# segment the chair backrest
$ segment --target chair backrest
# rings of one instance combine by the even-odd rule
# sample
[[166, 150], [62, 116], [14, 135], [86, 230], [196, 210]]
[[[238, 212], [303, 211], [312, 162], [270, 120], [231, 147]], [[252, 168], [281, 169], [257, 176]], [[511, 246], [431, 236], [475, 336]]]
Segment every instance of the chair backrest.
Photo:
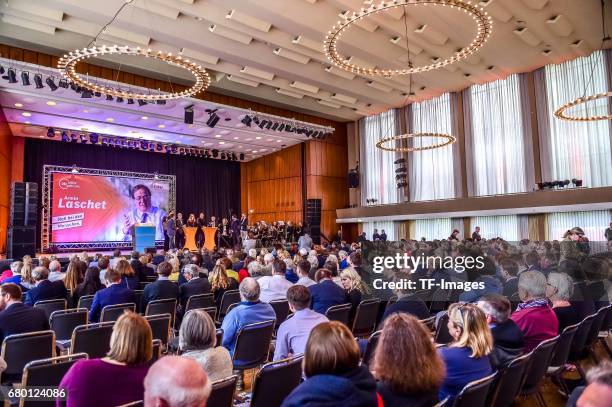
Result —
[[152, 356], [151, 363], [153, 363], [158, 360], [161, 356], [162, 346], [162, 341], [158, 339], [153, 339], [152, 344]]
[[93, 301], [94, 295], [84, 295], [80, 297], [78, 301], [77, 308], [85, 308], [89, 310], [91, 308]]
[[136, 303], [123, 303], [121, 304], [108, 305], [102, 308], [100, 322], [110, 322], [115, 321], [126, 311], [130, 311], [135, 312], [136, 308]]
[[35, 360], [51, 358], [55, 356], [55, 333], [51, 330], [10, 335], [4, 338], [1, 351], [1, 356], [7, 365], [6, 371], [2, 372], [2, 381], [3, 383], [6, 375], [10, 381], [21, 381], [21, 375], [26, 364]]
[[229, 305], [226, 310], [226, 314], [225, 315], [229, 314], [231, 311], [239, 305], [241, 304], [239, 303], [233, 303]]
[[114, 321], [110, 321], [108, 322], [104, 322], [78, 326], [73, 332], [70, 349], [70, 354], [85, 352], [91, 359], [104, 357], [110, 349], [110, 340], [114, 323]]
[[87, 324], [88, 320], [88, 310], [85, 308], [75, 308], [77, 309], [58, 310], [53, 312], [50, 317], [50, 328], [55, 332], [56, 340], [70, 340], [74, 329], [78, 326]]
[[427, 327], [432, 332], [436, 330], [435, 327], [436, 315], [431, 316], [431, 317], [420, 320], [419, 321]]
[[221, 346], [222, 341], [223, 337], [223, 329], [219, 328], [217, 328], [216, 331], [216, 339], [217, 339], [216, 343], [216, 347]]
[[145, 316], [145, 318], [151, 327], [153, 339], [157, 339], [160, 340], [163, 346], [167, 345], [171, 331], [171, 314], [158, 314], [156, 315], [149, 315]]
[[502, 367], [498, 370], [498, 375], [493, 385], [486, 405], [498, 407], [509, 407], [517, 396], [527, 368], [530, 363], [533, 353], [529, 353], [518, 357], [510, 361], [506, 366]]
[[238, 375], [234, 375], [212, 383], [212, 391], [206, 403], [206, 407], [233, 407], [234, 394], [236, 389]]
[[456, 407], [469, 407], [484, 406], [491, 386], [495, 378], [497, 373], [494, 373], [481, 379], [468, 383], [456, 397], [453, 406]]
[[449, 401], [450, 397], [451, 396], [447, 396], [447, 397], [442, 400], [441, 400], [432, 407], [443, 407], [447, 405], [445, 404]]
[[213, 321], [216, 321], [216, 317], [217, 311], [216, 307], [212, 306], [214, 307], [206, 307], [202, 309], [204, 311], [209, 314], [209, 315]]
[[571, 362], [578, 360], [581, 356], [587, 342], [586, 342], [589, 334], [590, 328], [596, 315], [590, 315], [585, 318], [578, 324], [578, 328], [574, 336], [572, 343], [568, 360]]
[[595, 315], [587, 336], [586, 345], [590, 345], [597, 340], [600, 330], [605, 321], [608, 311], [607, 307], [603, 307], [598, 310]]
[[138, 289], [140, 290], [133, 290], [135, 299], [136, 307], [136, 311], [140, 313], [142, 313], [141, 306], [144, 290]]
[[151, 283], [151, 281], [147, 281], [145, 282], [141, 281], [140, 283], [139, 281], [139, 288], [140, 290], [144, 290], [147, 285]]
[[566, 327], [559, 336], [559, 338], [551, 360], [550, 365], [554, 367], [562, 367], [566, 364], [574, 337], [577, 330], [580, 324], [575, 324]]
[[302, 362], [303, 356], [299, 356], [265, 364], [257, 373], [254, 381], [250, 407], [280, 407], [284, 399], [299, 385], [302, 375]]
[[[235, 348], [233, 356], [234, 366], [243, 369], [249, 369], [258, 366], [266, 361], [268, 357], [269, 349], [272, 336], [275, 324], [275, 320], [269, 320], [243, 326], [239, 331], [237, 336]], [[236, 361], [239, 361], [239, 365], [237, 365]]]
[[221, 302], [219, 306], [219, 319], [221, 319], [229, 312], [228, 308], [231, 304], [240, 303], [240, 297], [239, 290], [235, 290], [229, 290], [225, 291], [222, 297]]
[[269, 303], [275, 311], [276, 317], [276, 329], [283, 322], [285, 321], [290, 311], [289, 309], [289, 305], [287, 300], [276, 300]]
[[387, 304], [387, 306], [391, 305], [397, 302], [399, 296], [393, 295], [388, 299]]
[[452, 342], [453, 338], [450, 333], [448, 329], [448, 322], [449, 318], [447, 313], [445, 313], [439, 318], [434, 339], [435, 344], [447, 344]]
[[[26, 364], [23, 370], [22, 383], [22, 387], [58, 387], [63, 377], [74, 363], [82, 359], [87, 359], [88, 355], [84, 353], [74, 354], [44, 359], [32, 361]], [[19, 406], [23, 407], [49, 405], [55, 405], [55, 401], [50, 401], [46, 403], [39, 401], [27, 401], [22, 397]]]
[[206, 294], [201, 294], [193, 295], [189, 297], [186, 303], [185, 312], [189, 311], [193, 309], [203, 309], [211, 307], [215, 307], [214, 298], [213, 293], [208, 293]]
[[59, 310], [65, 310], [67, 307], [67, 299], [52, 299], [50, 300], [45, 300], [37, 301], [34, 305], [35, 309], [36, 308], [42, 309], [45, 313], [48, 320], [53, 312]]
[[363, 364], [367, 366], [371, 361], [373, 357], [380, 336], [382, 332], [382, 329], [371, 334], [366, 345], [362, 361]]
[[381, 301], [377, 298], [372, 299], [368, 299], [361, 301], [356, 310], [353, 322], [352, 331], [355, 336], [367, 336], [376, 330], [376, 320]]
[[559, 336], [554, 337], [543, 341], [532, 350], [531, 362], [526, 371], [523, 382], [521, 392], [523, 394], [530, 394], [539, 386], [547, 371], [551, 361], [553, 353], [557, 343]]
[[343, 323], [348, 326], [349, 325], [349, 321], [351, 308], [351, 304], [338, 304], [340, 305], [335, 305], [328, 308], [325, 314], [327, 318], [331, 321], [338, 321]]
[[173, 328], [176, 312], [177, 299], [159, 299], [157, 300], [150, 301], [147, 305], [145, 312], [146, 316], [152, 315], [169, 314], [171, 315], [171, 326]]

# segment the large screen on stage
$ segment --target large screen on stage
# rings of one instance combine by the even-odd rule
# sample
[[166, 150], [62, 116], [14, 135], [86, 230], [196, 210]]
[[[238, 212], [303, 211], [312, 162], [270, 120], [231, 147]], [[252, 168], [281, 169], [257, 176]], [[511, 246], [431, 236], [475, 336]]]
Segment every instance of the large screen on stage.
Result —
[[174, 177], [167, 176], [162, 178], [152, 174], [148, 174], [124, 176], [115, 172], [111, 175], [105, 175], [101, 169], [98, 175], [93, 169], [87, 173], [75, 172], [50, 172], [48, 181], [50, 185], [50, 209], [49, 213], [50, 245], [61, 245], [67, 243], [97, 243], [96, 247], [104, 247], [98, 243], [112, 242], [132, 242], [132, 226], [137, 223], [148, 223], [156, 226], [156, 241], [164, 241], [162, 220], [172, 208], [174, 188]]

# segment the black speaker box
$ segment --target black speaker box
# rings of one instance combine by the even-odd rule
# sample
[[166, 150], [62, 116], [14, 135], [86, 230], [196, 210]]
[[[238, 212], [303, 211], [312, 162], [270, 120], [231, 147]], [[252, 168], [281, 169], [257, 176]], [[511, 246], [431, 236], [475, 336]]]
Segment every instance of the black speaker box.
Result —
[[21, 259], [25, 254], [34, 256], [36, 249], [36, 228], [28, 226], [13, 226], [8, 229], [7, 238], [7, 257], [17, 259]]
[[359, 173], [357, 172], [349, 172], [348, 175], [348, 184], [349, 188], [358, 188], [359, 186]]

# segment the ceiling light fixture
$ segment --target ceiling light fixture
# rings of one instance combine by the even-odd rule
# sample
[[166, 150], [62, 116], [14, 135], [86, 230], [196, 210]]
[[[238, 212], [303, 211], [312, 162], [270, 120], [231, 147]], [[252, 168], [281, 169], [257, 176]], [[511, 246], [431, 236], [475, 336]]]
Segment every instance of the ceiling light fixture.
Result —
[[[430, 150], [443, 147], [453, 143], [457, 140], [454, 136], [441, 133], [412, 133], [410, 134], [403, 134], [384, 138], [376, 143], [376, 147], [386, 151], [395, 152], [410, 152]], [[419, 138], [423, 138], [426, 137], [433, 137], [443, 139], [441, 142], [425, 146], [417, 147], [394, 147], [386, 146], [385, 144], [391, 141], [403, 140]]]
[[58, 89], [58, 86], [55, 84], [54, 79], [53, 77], [47, 77], [45, 81], [51, 90], [54, 91]]
[[[382, 1], [377, 4], [345, 16], [328, 33], [324, 41], [324, 51], [329, 61], [338, 67], [350, 72], [363, 75], [390, 77], [396, 75], [404, 75], [434, 70], [464, 59], [482, 47], [489, 37], [492, 31], [492, 21], [489, 15], [480, 7], [461, 0], [395, 0], [393, 1]], [[477, 32], [476, 36], [467, 47], [447, 58], [428, 65], [403, 69], [381, 68], [360, 66], [350, 63], [345, 56], [340, 55], [336, 46], [345, 30], [368, 16], [400, 7], [414, 6], [429, 5], [456, 8], [472, 16], [477, 26]]]

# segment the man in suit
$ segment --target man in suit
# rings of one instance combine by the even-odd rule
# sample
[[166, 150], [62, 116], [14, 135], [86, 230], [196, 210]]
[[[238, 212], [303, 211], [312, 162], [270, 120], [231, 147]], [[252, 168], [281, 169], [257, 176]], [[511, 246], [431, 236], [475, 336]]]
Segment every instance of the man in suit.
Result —
[[480, 227], [476, 225], [475, 230], [472, 234], [472, 241], [480, 241], [481, 239], [480, 231]]
[[240, 233], [241, 231], [240, 222], [237, 217], [236, 214], [232, 214], [231, 218], [230, 225], [232, 244], [233, 247], [239, 246], [240, 242]]
[[136, 274], [137, 278], [138, 276], [139, 281], [147, 281], [147, 273], [146, 266], [141, 263], [139, 259], [140, 255], [138, 251], [135, 250], [131, 252], [130, 265]]
[[502, 278], [503, 284], [503, 294], [509, 298], [514, 294], [518, 293], [518, 266], [516, 262], [510, 259], [503, 259], [500, 264], [500, 274]]
[[174, 249], [175, 247], [175, 239], [177, 227], [176, 228], [176, 223], [174, 217], [174, 213], [170, 212], [167, 217], [166, 226], [166, 234], [168, 235], [169, 243], [169, 249]]
[[298, 240], [298, 250], [304, 248], [307, 250], [311, 250], [313, 243], [313, 241], [308, 232], [305, 232]]
[[49, 270], [41, 265], [32, 269], [32, 278], [34, 279], [36, 286], [29, 290], [26, 294], [24, 303], [28, 305], [33, 305], [38, 301], [54, 299], [65, 299], [67, 296], [67, 292], [63, 280], [52, 282], [48, 280]]
[[45, 312], [41, 309], [31, 307], [22, 303], [22, 293], [20, 288], [17, 284], [11, 283], [4, 283], [0, 289], [0, 324], [0, 344], [8, 335], [47, 330], [49, 329], [49, 324]]
[[180, 303], [183, 310], [185, 309], [188, 298], [194, 295], [205, 294], [210, 293], [211, 286], [207, 278], [200, 278], [200, 269], [197, 264], [187, 264], [183, 270], [183, 275], [186, 281], [186, 282], [179, 287], [180, 299]]
[[111, 305], [127, 303], [135, 303], [136, 300], [134, 292], [123, 284], [121, 284], [121, 275], [114, 269], [108, 269], [106, 274], [107, 288], [101, 290], [95, 293], [89, 315], [90, 322], [98, 322], [101, 314], [102, 309], [106, 306]]
[[349, 302], [345, 290], [333, 281], [331, 272], [327, 269], [319, 269], [315, 274], [315, 280], [317, 284], [308, 287], [312, 297], [311, 308], [315, 311], [324, 314], [330, 306], [344, 304]]
[[169, 280], [168, 278], [172, 272], [172, 265], [167, 262], [162, 262], [157, 268], [158, 280], [145, 286], [143, 293], [141, 305], [141, 310], [145, 311], [149, 302], [160, 299], [178, 299], [179, 295], [179, 289], [178, 284]]
[[246, 240], [248, 237], [248, 219], [246, 215], [247, 214], [242, 213], [241, 215], [240, 224], [240, 236], [242, 241]]

